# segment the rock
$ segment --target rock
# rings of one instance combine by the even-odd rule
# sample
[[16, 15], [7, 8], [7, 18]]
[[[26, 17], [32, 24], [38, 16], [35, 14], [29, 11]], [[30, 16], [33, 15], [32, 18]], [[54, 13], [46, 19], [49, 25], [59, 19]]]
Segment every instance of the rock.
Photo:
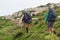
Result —
[[60, 15], [57, 17], [60, 18]]

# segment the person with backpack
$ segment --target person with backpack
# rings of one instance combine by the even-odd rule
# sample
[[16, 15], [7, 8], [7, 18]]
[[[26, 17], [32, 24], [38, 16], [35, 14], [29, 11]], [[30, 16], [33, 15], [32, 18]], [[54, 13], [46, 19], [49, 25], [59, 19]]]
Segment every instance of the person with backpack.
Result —
[[22, 20], [24, 24], [25, 22], [26, 30], [27, 34], [29, 32], [28, 28], [29, 29], [31, 21], [32, 23], [32, 18], [30, 14], [31, 13], [26, 11], [25, 10], [24, 15]]
[[56, 19], [56, 15], [55, 11], [50, 3], [48, 6], [49, 10], [47, 14], [46, 15], [46, 20], [48, 27], [48, 32], [53, 33], [55, 33], [53, 26], [54, 23]]

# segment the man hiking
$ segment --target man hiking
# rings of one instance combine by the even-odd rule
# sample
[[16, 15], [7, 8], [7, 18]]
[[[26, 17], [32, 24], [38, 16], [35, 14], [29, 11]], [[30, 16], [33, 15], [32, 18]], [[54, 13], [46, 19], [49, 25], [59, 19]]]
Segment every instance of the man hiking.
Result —
[[53, 26], [54, 23], [56, 18], [56, 14], [54, 9], [53, 8], [51, 4], [48, 4], [48, 8], [49, 10], [46, 16], [46, 20], [48, 27], [48, 32], [53, 33], [55, 33]]
[[26, 27], [26, 31], [28, 34], [28, 30], [30, 26], [31, 21], [32, 23], [32, 18], [29, 11], [25, 11], [24, 14], [24, 16], [22, 20]]

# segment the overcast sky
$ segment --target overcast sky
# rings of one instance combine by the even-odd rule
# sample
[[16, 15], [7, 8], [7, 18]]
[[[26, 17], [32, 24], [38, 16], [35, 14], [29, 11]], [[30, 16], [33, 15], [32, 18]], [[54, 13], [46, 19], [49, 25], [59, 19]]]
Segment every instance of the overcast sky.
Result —
[[5, 15], [9, 15], [10, 13], [10, 15], [17, 11], [22, 10], [26, 8], [32, 8], [40, 5], [44, 5], [48, 3], [59, 3], [60, 1], [60, 0], [0, 0], [0, 16]]

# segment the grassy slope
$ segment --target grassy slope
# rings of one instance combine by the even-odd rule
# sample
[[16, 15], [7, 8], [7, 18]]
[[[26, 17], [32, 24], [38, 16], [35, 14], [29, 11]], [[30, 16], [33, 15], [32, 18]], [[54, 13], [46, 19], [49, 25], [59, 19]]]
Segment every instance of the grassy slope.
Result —
[[[9, 20], [4, 20], [0, 19], [0, 40], [60, 40], [59, 37], [55, 36], [57, 35], [52, 35], [47, 32], [47, 26], [45, 20], [45, 16], [46, 12], [41, 12], [43, 13], [39, 13], [37, 16], [33, 16], [40, 19], [33, 21], [31, 26], [29, 30], [29, 31], [28, 35], [25, 31], [25, 27], [23, 27], [21, 28], [13, 24], [10, 20], [8, 21]], [[54, 27], [57, 32], [58, 35], [59, 31], [57, 31], [60, 27], [60, 19], [58, 17], [54, 25]], [[60, 9], [59, 9], [55, 12], [57, 12], [57, 16], [60, 15]]]

